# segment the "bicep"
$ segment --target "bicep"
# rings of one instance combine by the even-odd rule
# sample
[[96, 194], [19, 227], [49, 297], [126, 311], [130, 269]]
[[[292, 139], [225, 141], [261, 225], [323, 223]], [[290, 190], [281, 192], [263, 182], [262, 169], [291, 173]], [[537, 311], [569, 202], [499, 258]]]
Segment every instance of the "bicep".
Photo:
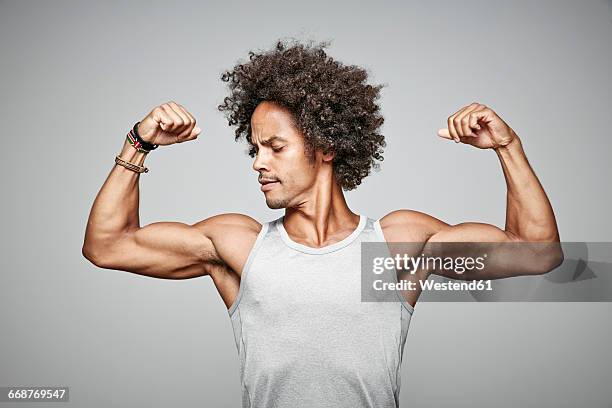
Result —
[[[413, 245], [405, 245], [406, 250], [427, 256], [437, 258], [475, 256], [486, 250], [491, 250], [498, 247], [496, 243], [484, 245], [482, 243], [495, 243], [516, 242], [515, 236], [493, 225], [483, 223], [469, 222], [452, 225], [427, 214], [411, 210], [399, 210], [389, 214], [381, 219], [381, 225], [384, 229], [385, 235], [388, 242], [395, 242], [418, 243], [419, 250], [415, 251]], [[425, 270], [427, 275], [433, 273], [453, 278], [464, 279], [472, 278], [475, 274], [465, 273], [461, 275], [436, 268]]]
[[434, 233], [428, 239], [429, 242], [508, 242], [515, 241], [516, 237], [511, 233], [491, 224], [472, 222], [459, 223], [461, 224], [451, 225], [447, 224], [436, 229]]
[[510, 233], [490, 224], [474, 222], [468, 222], [452, 225], [426, 213], [413, 210], [396, 210], [381, 218], [380, 223], [385, 232], [385, 236], [388, 242], [502, 242], [515, 240], [514, 236]]

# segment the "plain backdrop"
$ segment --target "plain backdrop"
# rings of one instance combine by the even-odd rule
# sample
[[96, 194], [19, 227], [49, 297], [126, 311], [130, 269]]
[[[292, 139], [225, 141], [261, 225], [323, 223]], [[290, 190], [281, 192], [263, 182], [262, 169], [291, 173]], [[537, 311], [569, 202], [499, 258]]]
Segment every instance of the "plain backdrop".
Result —
[[[505, 183], [496, 153], [441, 139], [435, 134], [449, 115], [475, 100], [491, 107], [519, 134], [529, 159], [553, 205], [563, 241], [611, 241], [612, 235], [610, 208], [612, 81], [612, 3], [608, 1], [482, 1], [442, 2], [392, 1], [368, 2], [314, 0], [306, 2], [272, 1], [145, 1], [0, 1], [0, 108], [2, 143], [2, 236], [0, 264], [0, 386], [70, 386], [70, 403], [47, 406], [102, 407], [238, 407], [240, 403], [239, 362], [227, 312], [209, 277], [180, 281], [168, 281], [97, 268], [80, 255], [85, 226], [93, 200], [113, 165], [129, 128], [157, 104], [176, 99], [196, 116], [204, 132], [197, 141], [155, 150], [145, 161], [151, 172], [141, 177], [141, 225], [159, 221], [195, 222], [221, 212], [242, 212], [265, 222], [283, 214], [267, 208], [244, 144], [234, 142], [232, 130], [216, 107], [227, 93], [220, 73], [246, 58], [249, 50], [269, 49], [279, 37], [333, 41], [328, 54], [346, 63], [367, 67], [372, 83], [386, 83], [380, 102], [386, 120], [383, 129], [388, 144], [380, 172], [374, 173], [346, 197], [353, 211], [377, 218], [402, 207], [426, 212], [450, 223], [481, 221], [504, 227]], [[402, 369], [401, 407], [612, 407], [612, 305], [608, 303], [423, 303], [417, 305], [408, 335]]]

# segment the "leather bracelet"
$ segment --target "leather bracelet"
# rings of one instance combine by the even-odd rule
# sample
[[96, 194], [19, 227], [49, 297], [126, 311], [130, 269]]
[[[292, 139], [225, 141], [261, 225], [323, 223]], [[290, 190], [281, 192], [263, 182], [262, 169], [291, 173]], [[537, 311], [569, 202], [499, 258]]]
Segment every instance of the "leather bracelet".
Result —
[[128, 162], [124, 160], [118, 155], [117, 155], [115, 159], [115, 163], [124, 167], [129, 170], [133, 171], [137, 173], [146, 173], [150, 170], [147, 167], [141, 166]]
[[139, 134], [138, 131], [138, 126], [141, 122], [136, 122], [131, 132], [136, 141], [138, 142], [145, 151], [149, 152], [159, 147], [159, 145], [150, 143], [143, 140]]

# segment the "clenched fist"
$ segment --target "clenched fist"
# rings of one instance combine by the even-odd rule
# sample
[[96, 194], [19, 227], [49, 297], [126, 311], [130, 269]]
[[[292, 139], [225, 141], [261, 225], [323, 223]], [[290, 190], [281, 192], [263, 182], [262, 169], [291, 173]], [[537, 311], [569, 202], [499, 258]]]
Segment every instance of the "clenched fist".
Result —
[[201, 130], [196, 124], [196, 119], [182, 106], [172, 101], [156, 107], [141, 121], [138, 127], [138, 133], [144, 141], [154, 144], [163, 145], [170, 145], [196, 139]]
[[491, 108], [475, 102], [464, 107], [452, 115], [447, 120], [448, 128], [439, 129], [438, 136], [451, 140], [453, 140], [457, 143], [461, 142], [467, 144], [483, 149], [490, 148], [494, 149], [507, 145], [518, 136], [515, 133]]

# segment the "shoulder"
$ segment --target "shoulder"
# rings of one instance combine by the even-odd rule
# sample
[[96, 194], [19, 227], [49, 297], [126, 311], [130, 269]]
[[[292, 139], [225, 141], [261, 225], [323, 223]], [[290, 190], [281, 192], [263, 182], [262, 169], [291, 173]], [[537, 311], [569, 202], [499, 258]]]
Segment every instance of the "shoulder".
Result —
[[228, 266], [235, 271], [240, 271], [259, 234], [262, 230], [263, 225], [253, 218], [244, 214], [234, 213], [226, 213], [213, 216], [197, 223], [192, 226], [201, 234], [207, 237], [212, 244], [211, 249], [215, 255], [212, 258]]
[[391, 212], [379, 219], [381, 228], [387, 241], [391, 242], [412, 241], [425, 241], [431, 236], [450, 225], [433, 216], [419, 211], [407, 209], [400, 209]]
[[255, 234], [256, 236], [261, 230], [262, 224], [250, 216], [238, 213], [225, 213], [212, 216], [192, 225], [193, 228], [210, 237], [220, 234], [231, 234], [233, 233], [251, 235]]

